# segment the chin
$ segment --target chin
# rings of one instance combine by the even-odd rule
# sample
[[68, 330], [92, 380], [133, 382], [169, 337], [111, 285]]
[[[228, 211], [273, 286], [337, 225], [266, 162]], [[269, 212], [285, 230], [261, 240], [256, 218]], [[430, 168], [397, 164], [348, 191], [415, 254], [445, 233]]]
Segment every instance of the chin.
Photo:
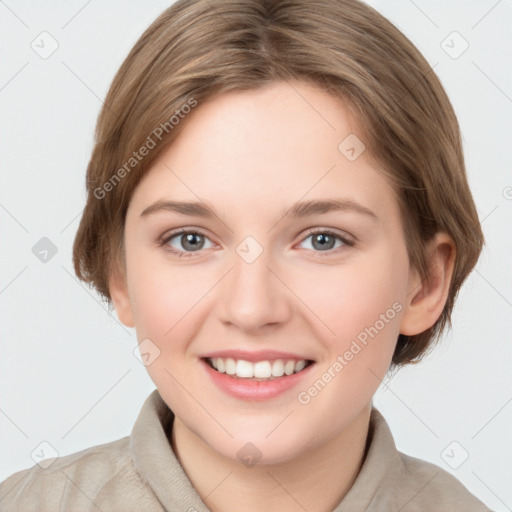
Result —
[[[303, 435], [290, 425], [281, 432], [273, 432], [270, 436], [266, 437], [267, 434], [262, 434], [262, 430], [251, 430], [247, 432], [242, 432], [238, 436], [233, 431], [234, 439], [218, 438], [214, 440], [217, 442], [211, 442], [207, 439], [202, 438], [212, 449], [224, 457], [240, 462], [248, 467], [252, 467], [256, 463], [259, 465], [273, 465], [285, 463], [297, 457], [302, 453], [308, 449]], [[265, 432], [271, 432], [272, 428], [263, 430]], [[291, 436], [289, 432], [294, 432], [295, 435]]]

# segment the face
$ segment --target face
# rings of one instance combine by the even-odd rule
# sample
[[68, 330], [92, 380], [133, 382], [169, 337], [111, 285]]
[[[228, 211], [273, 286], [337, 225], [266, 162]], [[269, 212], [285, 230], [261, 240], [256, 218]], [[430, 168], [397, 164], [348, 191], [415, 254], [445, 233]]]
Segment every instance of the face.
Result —
[[[354, 136], [339, 146], [348, 135], [361, 133], [342, 101], [310, 85], [275, 83], [257, 91], [226, 93], [198, 106], [175, 142], [166, 150], [137, 187], [129, 205], [125, 227], [126, 269], [126, 303], [115, 305], [123, 322], [136, 328], [138, 340], [151, 347], [151, 363], [146, 367], [161, 395], [182, 425], [218, 453], [233, 459], [248, 441], [259, 449], [262, 463], [287, 461], [345, 431], [369, 404], [388, 368], [400, 329], [410, 282], [410, 270], [398, 204], [390, 185], [364, 152]], [[171, 206], [168, 202], [198, 203], [201, 208]], [[315, 202], [339, 202], [336, 209]], [[298, 203], [309, 203], [287, 213]]]

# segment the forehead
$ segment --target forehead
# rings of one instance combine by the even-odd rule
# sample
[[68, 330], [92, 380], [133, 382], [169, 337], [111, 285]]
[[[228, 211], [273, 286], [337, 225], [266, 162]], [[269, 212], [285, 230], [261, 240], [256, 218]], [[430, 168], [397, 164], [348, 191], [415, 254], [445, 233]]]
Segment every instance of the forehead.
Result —
[[298, 201], [329, 197], [338, 197], [356, 201], [379, 210], [396, 210], [397, 206], [391, 186], [368, 157], [364, 148], [364, 138], [347, 105], [341, 100], [309, 84], [300, 82], [278, 82], [256, 90], [231, 92], [219, 95], [196, 107], [179, 135], [147, 173], [135, 191], [132, 201], [139, 210], [148, 206], [148, 202], [172, 197], [185, 201], [204, 201], [223, 209], [263, 211], [276, 209], [274, 213]]

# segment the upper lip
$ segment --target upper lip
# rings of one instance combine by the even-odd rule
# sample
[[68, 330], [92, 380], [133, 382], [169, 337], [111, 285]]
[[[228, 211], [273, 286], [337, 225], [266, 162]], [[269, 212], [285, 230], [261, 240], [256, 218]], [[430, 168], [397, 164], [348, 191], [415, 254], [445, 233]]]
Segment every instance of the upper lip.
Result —
[[251, 362], [255, 362], [267, 360], [271, 361], [280, 359], [283, 360], [292, 360], [299, 361], [301, 360], [312, 361], [312, 359], [291, 353], [273, 350], [248, 351], [246, 350], [223, 350], [219, 351], [210, 352], [201, 356], [203, 358], [231, 358], [237, 360], [243, 360]]

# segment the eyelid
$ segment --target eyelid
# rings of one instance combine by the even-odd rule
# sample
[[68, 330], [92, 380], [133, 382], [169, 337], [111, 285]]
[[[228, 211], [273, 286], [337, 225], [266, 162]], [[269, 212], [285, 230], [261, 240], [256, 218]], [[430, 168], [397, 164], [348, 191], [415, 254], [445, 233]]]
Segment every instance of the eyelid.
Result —
[[194, 252], [181, 251], [177, 251], [173, 249], [170, 249], [168, 244], [170, 240], [180, 235], [191, 234], [199, 234], [210, 240], [210, 236], [203, 230], [199, 228], [191, 227], [183, 227], [177, 229], [166, 232], [159, 238], [158, 243], [159, 246], [166, 246], [165, 248], [172, 253], [176, 253], [180, 252], [183, 254], [188, 254], [192, 256], [194, 255]]
[[340, 239], [349, 245], [353, 245], [357, 240], [357, 238], [345, 231], [340, 230], [332, 228], [313, 227], [307, 230], [303, 236], [302, 235], [301, 241], [303, 241], [310, 236], [317, 233], [328, 234], [332, 235]]

